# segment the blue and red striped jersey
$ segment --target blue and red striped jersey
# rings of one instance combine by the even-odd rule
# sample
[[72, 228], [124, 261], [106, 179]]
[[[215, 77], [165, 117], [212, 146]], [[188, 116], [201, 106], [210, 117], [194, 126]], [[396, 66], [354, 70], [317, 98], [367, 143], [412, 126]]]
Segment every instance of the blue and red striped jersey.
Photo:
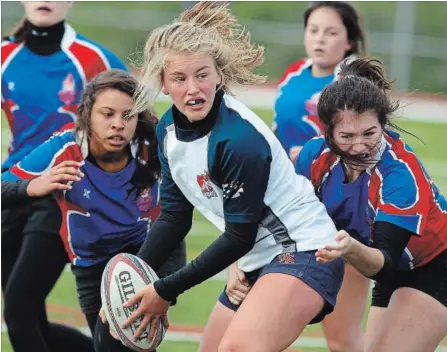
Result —
[[72, 190], [54, 193], [62, 213], [62, 224], [60, 232], [66, 249], [73, 264], [81, 266], [89, 266], [109, 259], [111, 255], [119, 253], [127, 247], [141, 245], [146, 237], [151, 225], [159, 215], [160, 211], [159, 202], [159, 187], [158, 183], [138, 194], [132, 185], [131, 179], [136, 167], [135, 158], [121, 171], [114, 173], [104, 171], [86, 159], [88, 150], [87, 139], [75, 134], [72, 123], [55, 134], [49, 140], [34, 150], [18, 164], [2, 174], [2, 181], [13, 181], [19, 179], [29, 179], [37, 177], [50, 168], [66, 160], [72, 160], [83, 162], [81, 170], [85, 175], [80, 181], [72, 183]]
[[284, 73], [279, 82], [277, 90], [277, 95], [274, 107], [274, 129], [277, 136], [285, 150], [289, 155], [291, 147], [302, 146], [309, 140], [316, 136], [321, 135], [324, 131], [324, 126], [317, 116], [316, 111], [316, 107], [319, 96], [324, 87], [333, 81], [335, 76], [333, 74], [323, 77], [313, 77], [311, 70], [311, 60], [307, 59], [303, 59], [292, 64]]
[[[384, 135], [381, 158], [375, 167], [366, 170], [352, 186], [344, 184], [345, 177], [339, 157], [330, 151], [323, 137], [313, 139], [306, 144], [300, 154], [295, 165], [296, 171], [311, 180], [317, 193], [326, 205], [329, 213], [335, 222], [339, 221], [344, 222], [345, 230], [353, 229], [362, 235], [365, 240], [370, 232], [374, 221], [385, 221], [406, 229], [414, 233], [404, 251], [401, 264], [401, 269], [410, 269], [421, 266], [427, 263], [447, 248], [447, 202], [409, 145], [402, 141], [398, 134], [388, 130]], [[345, 191], [346, 186], [358, 189], [354, 192]]]
[[51, 55], [45, 56], [38, 55], [29, 50], [23, 43], [15, 43], [13, 38], [2, 43], [1, 55], [2, 73], [1, 81], [2, 87], [2, 109], [7, 117], [12, 134], [12, 141], [9, 148], [9, 155], [2, 166], [2, 170], [7, 169], [18, 162], [35, 148], [45, 141], [56, 131], [66, 124], [76, 120], [76, 110], [83, 90], [87, 82], [100, 72], [113, 68], [126, 70], [125, 65], [112, 53], [98, 44], [75, 32], [71, 26], [65, 23], [65, 30], [61, 45], [61, 50]]

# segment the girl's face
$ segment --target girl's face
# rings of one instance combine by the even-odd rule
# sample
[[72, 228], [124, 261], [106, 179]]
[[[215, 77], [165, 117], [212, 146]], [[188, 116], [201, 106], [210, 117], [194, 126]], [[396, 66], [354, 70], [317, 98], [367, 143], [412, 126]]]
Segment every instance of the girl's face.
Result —
[[201, 120], [205, 118], [212, 108], [215, 97], [217, 86], [221, 83], [221, 79], [216, 69], [214, 59], [208, 54], [200, 52], [193, 52], [191, 53], [177, 53], [169, 54], [166, 59], [167, 64], [163, 73], [162, 90], [164, 94], [169, 94], [175, 106], [181, 112], [192, 122]]
[[351, 45], [348, 41], [347, 31], [339, 14], [334, 9], [327, 7], [320, 7], [313, 11], [309, 16], [304, 38], [305, 49], [308, 57], [312, 59], [313, 63], [322, 69], [329, 69], [333, 70], [338, 63], [343, 60], [347, 51], [351, 49]]
[[118, 153], [123, 151], [130, 143], [135, 133], [138, 119], [136, 115], [128, 116], [133, 104], [132, 97], [116, 89], [109, 88], [97, 94], [91, 113], [91, 132], [90, 145], [92, 152], [97, 155], [102, 155], [106, 153]]
[[68, 12], [72, 6], [72, 1], [63, 1], [59, 2], [53, 1], [23, 1], [21, 2], [24, 7], [26, 18], [34, 25], [38, 27], [49, 27], [55, 24], [64, 20], [67, 16]]
[[369, 110], [362, 113], [352, 112], [354, 111], [345, 110], [340, 112], [333, 130], [333, 140], [335, 144], [340, 150], [349, 155], [358, 157], [365, 160], [365, 168], [369, 166], [374, 159], [382, 136], [383, 131], [378, 119], [377, 114], [373, 111]]

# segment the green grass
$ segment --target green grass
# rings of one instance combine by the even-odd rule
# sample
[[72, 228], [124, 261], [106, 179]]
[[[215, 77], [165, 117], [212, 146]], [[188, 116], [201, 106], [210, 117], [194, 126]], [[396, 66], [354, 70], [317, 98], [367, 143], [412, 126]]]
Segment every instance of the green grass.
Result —
[[[447, 151], [446, 125], [416, 122], [399, 119], [398, 125], [415, 134], [424, 141], [426, 146], [407, 134], [403, 136], [411, 144], [444, 194], [447, 194]], [[225, 283], [221, 281], [208, 280], [204, 283], [193, 288], [180, 297], [177, 305], [170, 310], [169, 316], [172, 324], [185, 324], [199, 326], [204, 325]], [[61, 277], [47, 300], [50, 319], [67, 319], [78, 323], [83, 321], [79, 311], [74, 319], [73, 308], [78, 308], [76, 290], [73, 275], [69, 272], [65, 272]], [[195, 213], [192, 232], [187, 238], [188, 261], [193, 259], [219, 235], [219, 231], [199, 214]], [[161, 352], [183, 352], [196, 351], [198, 344], [193, 342], [175, 342], [165, 341], [160, 349]], [[8, 137], [7, 124], [3, 117], [2, 122], [2, 155], [5, 151]], [[254, 110], [270, 125], [272, 116], [272, 111], [265, 109]], [[322, 336], [321, 324], [308, 326], [305, 333], [318, 334]], [[12, 352], [6, 334], [2, 334], [2, 352]], [[156, 112], [160, 117], [168, 107], [167, 103], [156, 103]], [[52, 312], [52, 305], [66, 306], [73, 309], [64, 312]], [[300, 351], [325, 351], [325, 349], [306, 349], [300, 348]]]

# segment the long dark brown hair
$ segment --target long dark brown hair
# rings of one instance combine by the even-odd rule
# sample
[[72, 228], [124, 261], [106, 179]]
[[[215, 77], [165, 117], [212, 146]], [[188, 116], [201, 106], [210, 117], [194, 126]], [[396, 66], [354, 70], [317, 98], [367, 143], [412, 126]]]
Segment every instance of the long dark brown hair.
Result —
[[[139, 193], [146, 188], [152, 186], [160, 177], [160, 162], [157, 155], [157, 150], [156, 127], [158, 120], [155, 114], [152, 110], [146, 110], [139, 113], [135, 134], [131, 142], [138, 142], [137, 159], [136, 157], [137, 167], [132, 178], [132, 183]], [[115, 89], [133, 97], [138, 86], [137, 80], [129, 73], [125, 71], [115, 69], [101, 72], [91, 80], [84, 89], [78, 109], [78, 117], [76, 125], [76, 132], [82, 131], [89, 139], [91, 136], [91, 113], [98, 94], [107, 89]]]
[[[372, 58], [365, 58], [363, 59], [356, 59], [349, 63], [345, 62], [341, 64], [341, 70], [337, 81], [333, 82], [325, 87], [320, 97], [317, 107], [317, 112], [320, 119], [325, 124], [325, 138], [330, 149], [335, 153], [341, 156], [347, 163], [356, 164], [362, 164], [363, 161], [356, 156], [352, 156], [344, 152], [337, 147], [333, 140], [333, 132], [335, 125], [338, 120], [340, 112], [346, 110], [353, 111], [359, 114], [368, 111], [372, 111], [377, 115], [378, 121], [383, 130], [394, 129], [411, 135], [421, 141], [417, 136], [401, 128], [392, 122], [392, 116], [399, 107], [399, 102], [391, 100], [390, 96], [393, 82], [387, 79], [382, 64], [379, 60]], [[380, 147], [379, 140], [377, 147]]]

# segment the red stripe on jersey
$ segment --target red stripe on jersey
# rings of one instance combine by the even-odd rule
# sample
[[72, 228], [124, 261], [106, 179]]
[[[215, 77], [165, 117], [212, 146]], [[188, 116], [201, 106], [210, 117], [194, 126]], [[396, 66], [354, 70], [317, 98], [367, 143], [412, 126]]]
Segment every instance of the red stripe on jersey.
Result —
[[69, 48], [69, 51], [74, 55], [81, 65], [85, 75], [87, 82], [89, 81], [99, 73], [104, 71], [108, 69], [107, 65], [98, 53], [94, 50], [76, 41], [75, 40]]
[[73, 122], [71, 122], [66, 124], [58, 131], [61, 133], [69, 130], [73, 130], [76, 126], [77, 125]]
[[310, 177], [315, 189], [319, 188], [323, 180], [324, 175], [329, 172], [331, 168], [337, 160], [337, 155], [329, 151], [329, 149], [327, 149], [312, 163], [311, 168]]
[[69, 218], [72, 213], [79, 213], [83, 215], [88, 216], [88, 212], [76, 205], [68, 201], [63, 194], [64, 193], [59, 192], [56, 197], [58, 203], [62, 214], [62, 222], [60, 230], [60, 235], [68, 255], [71, 263], [73, 263], [77, 256], [74, 251], [71, 242], [71, 234], [69, 228]]
[[294, 63], [288, 67], [280, 79], [277, 85], [280, 86], [286, 80], [288, 76], [298, 74], [302, 68], [303, 66], [307, 61], [307, 59], [303, 59]]
[[3, 65], [11, 54], [20, 44], [10, 42], [6, 43], [8, 44], [2, 45], [1, 50], [1, 64], [3, 67]]
[[370, 178], [368, 190], [368, 198], [375, 211], [377, 210], [378, 201], [379, 197], [379, 192], [381, 185], [381, 180], [379, 176], [378, 176], [376, 172], [374, 172], [371, 176]]
[[[429, 211], [430, 206], [429, 201], [431, 193], [430, 185], [426, 178], [423, 170], [415, 154], [406, 150], [402, 139], [394, 140], [389, 136], [385, 134], [385, 138], [390, 145], [392, 150], [398, 159], [408, 165], [409, 170], [408, 171], [413, 174], [416, 182], [417, 200], [411, 207], [404, 209], [398, 207], [392, 204], [384, 204], [382, 198], [380, 201], [382, 205], [381, 207], [386, 213], [400, 215], [407, 215], [420, 214], [424, 221]], [[421, 229], [424, 229], [424, 224], [422, 224]]]
[[77, 144], [70, 144], [63, 149], [59, 151], [60, 154], [54, 159], [52, 163], [48, 165], [45, 169], [40, 171], [36, 171], [26, 170], [21, 168], [19, 163], [15, 165], [11, 168], [11, 172], [17, 176], [22, 179], [32, 179], [40, 176], [42, 173], [64, 161], [69, 160], [81, 162], [85, 159], [82, 156], [81, 150]]

